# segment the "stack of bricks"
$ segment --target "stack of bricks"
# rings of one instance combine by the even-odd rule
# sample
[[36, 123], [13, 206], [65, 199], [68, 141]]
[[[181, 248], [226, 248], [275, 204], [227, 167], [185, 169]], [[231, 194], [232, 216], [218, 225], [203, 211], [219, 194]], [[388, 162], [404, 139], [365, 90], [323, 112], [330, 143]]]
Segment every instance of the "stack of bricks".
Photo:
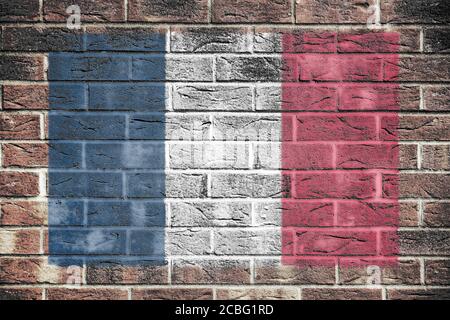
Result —
[[[425, 299], [450, 299], [450, 181], [449, 55], [449, 2], [445, 0], [193, 0], [175, 1], [153, 0], [0, 0], [0, 93], [0, 299]], [[84, 238], [67, 247], [57, 244], [74, 241], [74, 231], [88, 226], [113, 233], [106, 250], [86, 252]], [[162, 205], [163, 215], [123, 216], [107, 205], [117, 200], [127, 210], [137, 203], [132, 198]], [[81, 8], [81, 29], [68, 29], [66, 8], [75, 4]], [[51, 211], [55, 199], [79, 213], [62, 221]], [[163, 263], [141, 263], [159, 254]], [[77, 189], [77, 184], [87, 185], [87, 190]]]

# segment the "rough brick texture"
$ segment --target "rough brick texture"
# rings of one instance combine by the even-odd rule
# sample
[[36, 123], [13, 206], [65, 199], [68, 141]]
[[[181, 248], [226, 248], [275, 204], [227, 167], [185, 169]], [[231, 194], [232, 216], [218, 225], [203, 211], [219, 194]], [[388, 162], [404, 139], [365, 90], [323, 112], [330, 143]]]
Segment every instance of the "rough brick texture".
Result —
[[0, 300], [125, 299], [450, 299], [450, 147], [449, 0], [141, 0], [76, 0], [81, 10], [81, 29], [67, 29], [67, 8], [73, 0], [1, 0], [0, 5], [0, 255]]

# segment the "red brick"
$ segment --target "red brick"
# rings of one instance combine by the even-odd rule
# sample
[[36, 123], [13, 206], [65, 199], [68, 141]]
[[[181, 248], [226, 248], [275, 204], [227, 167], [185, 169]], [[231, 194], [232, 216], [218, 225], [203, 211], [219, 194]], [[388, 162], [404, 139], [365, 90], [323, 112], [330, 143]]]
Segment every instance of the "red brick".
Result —
[[294, 300], [298, 298], [297, 289], [293, 288], [253, 288], [245, 289], [247, 288], [226, 289], [218, 288], [217, 291], [217, 299], [220, 300]]
[[420, 52], [420, 30], [417, 28], [390, 28], [389, 31], [383, 30], [369, 30], [365, 28], [363, 29], [340, 29], [338, 35], [338, 52], [353, 52], [376, 53], [381, 53], [414, 52]]
[[303, 255], [333, 256], [342, 255], [372, 255], [376, 254], [377, 248], [376, 233], [368, 231], [359, 231], [333, 230], [330, 231], [317, 229], [296, 229], [295, 242], [296, 240], [296, 255]]
[[[81, 22], [117, 22], [124, 21], [125, 17], [125, 2], [121, 0], [100, 1], [94, 0], [79, 0], [75, 3], [80, 7], [81, 15]], [[43, 8], [44, 16], [44, 20], [47, 21], [57, 22], [66, 21], [69, 15], [66, 10], [69, 6], [75, 4], [72, 0], [45, 0]]]
[[0, 139], [20, 139], [31, 140], [40, 138], [40, 130], [39, 115], [33, 115], [10, 114], [5, 113], [0, 116]]
[[24, 226], [43, 225], [47, 223], [47, 206], [44, 202], [26, 201], [4, 201], [0, 203], [1, 212], [0, 219], [0, 225], [13, 226]]
[[26, 229], [18, 230], [0, 229], [0, 254], [38, 254], [40, 250], [40, 233], [38, 230], [34, 230]]
[[403, 144], [399, 145], [399, 169], [417, 169], [418, 167], [418, 153], [417, 149], [418, 149], [417, 145], [413, 144]]
[[86, 280], [88, 284], [100, 284], [104, 285], [111, 284], [109, 285], [122, 284], [168, 284], [168, 265], [154, 265], [142, 263], [143, 264], [136, 263], [135, 265], [105, 264], [95, 262], [89, 263], [86, 272]]
[[299, 75], [298, 79], [301, 81], [382, 81], [383, 77], [383, 59], [388, 59], [389, 56], [375, 55], [376, 54], [360, 55], [350, 54], [346, 55], [330, 54], [307, 54], [300, 54], [296, 56], [299, 70]]
[[212, 8], [212, 18], [213, 22], [231, 23], [246, 22], [256, 22], [279, 23], [287, 23], [292, 22], [293, 19], [291, 10], [292, 1], [288, 0], [219, 0], [214, 0]]
[[49, 104], [48, 99], [48, 85], [36, 85], [3, 85], [3, 108], [6, 110], [35, 110], [48, 109]]
[[424, 203], [424, 224], [429, 227], [441, 227], [443, 228], [450, 227], [450, 202], [433, 202], [429, 203]]
[[350, 202], [338, 202], [337, 217], [337, 226], [356, 226], [358, 227], [363, 226], [367, 227], [384, 226], [399, 226], [399, 216], [400, 208], [398, 204], [394, 203], [383, 203], [369, 202], [354, 201]]
[[281, 162], [283, 169], [329, 169], [333, 167], [333, 150], [331, 145], [319, 144], [299, 144], [283, 143], [282, 146], [283, 149]]
[[450, 170], [450, 145], [424, 145], [422, 151], [422, 168], [430, 170]]
[[292, 201], [282, 200], [282, 219], [283, 227], [296, 226], [294, 227], [317, 226], [333, 226], [334, 208], [332, 202], [314, 202]]
[[0, 22], [18, 22], [39, 21], [40, 0], [16, 0], [14, 1], [2, 1], [0, 8]]
[[0, 69], [0, 80], [44, 80], [45, 73], [44, 60], [44, 55], [36, 55], [32, 56], [24, 55], [4, 55], [0, 57], [0, 65], [2, 65], [2, 69]]
[[37, 174], [33, 173], [7, 172], [0, 172], [0, 185], [2, 185], [2, 189], [0, 191], [0, 196], [35, 196], [39, 194], [39, 178]]
[[[340, 284], [347, 285], [364, 285], [369, 284], [402, 285], [418, 285], [421, 283], [420, 274], [420, 264], [418, 260], [409, 260], [387, 259], [384, 257], [379, 258], [340, 258], [341, 264], [339, 271]], [[368, 268], [371, 266], [378, 266], [380, 271], [380, 278], [376, 278], [376, 275]]]
[[281, 262], [277, 259], [257, 259], [255, 262], [255, 283], [260, 284], [335, 284], [335, 263], [334, 259], [324, 258], [327, 260], [321, 259], [314, 259], [287, 257]]
[[450, 86], [427, 86], [423, 88], [424, 104], [425, 109], [431, 111], [450, 111]]
[[370, 85], [350, 84], [340, 86], [340, 99], [339, 110], [387, 110], [391, 111], [404, 110], [418, 110], [420, 105], [420, 94], [418, 86], [411, 86], [387, 84], [372, 84]]
[[382, 300], [382, 294], [381, 289], [359, 289], [341, 288], [343, 289], [335, 288], [306, 288], [302, 290], [302, 299], [305, 300]]
[[346, 145], [342, 144], [343, 145], [337, 145], [336, 164], [338, 168], [352, 169], [365, 168], [397, 169], [399, 166], [399, 144], [350, 144]]
[[339, 115], [330, 115], [298, 115], [296, 119], [297, 129], [297, 140], [302, 141], [341, 141], [376, 140], [376, 122], [374, 116], [362, 115], [349, 115], [345, 114]]
[[3, 166], [8, 167], [48, 167], [48, 145], [40, 143], [19, 143], [15, 144], [11, 143], [9, 144], [3, 144], [2, 148], [3, 156]]
[[388, 289], [387, 296], [388, 300], [450, 300], [450, 288], [440, 288], [442, 289], [434, 288], [428, 288], [430, 289], [422, 288], [417, 289]]
[[418, 226], [419, 221], [418, 210], [418, 204], [414, 202], [407, 202], [405, 203], [400, 203], [400, 210], [399, 225], [402, 227], [414, 227]]
[[368, 7], [375, 4], [376, 0], [370, 0], [362, 2], [358, 0], [343, 1], [335, 0], [297, 0], [296, 9], [296, 23], [366, 23], [372, 12]]
[[425, 260], [425, 283], [428, 285], [442, 285], [447, 286], [450, 282], [450, 260], [447, 259], [443, 260]]
[[305, 199], [330, 198], [340, 198], [365, 199], [373, 197], [375, 194], [375, 178], [374, 174], [358, 172], [342, 172], [336, 173], [318, 172], [316, 173], [300, 173], [295, 176], [295, 184], [294, 191], [295, 197]]
[[16, 288], [0, 287], [0, 300], [41, 300], [42, 298], [42, 289], [38, 288]]
[[208, 0], [182, 0], [178, 1], [154, 0], [128, 0], [128, 20], [131, 21], [154, 22], [179, 22], [200, 23], [204, 23], [208, 22]]
[[128, 300], [128, 295], [127, 290], [123, 289], [119, 289], [87, 288], [50, 288], [46, 288], [47, 300]]
[[204, 288], [194, 288], [190, 289], [184, 288], [157, 288], [153, 289], [132, 289], [132, 299], [135, 300], [213, 300], [213, 294], [212, 289]]

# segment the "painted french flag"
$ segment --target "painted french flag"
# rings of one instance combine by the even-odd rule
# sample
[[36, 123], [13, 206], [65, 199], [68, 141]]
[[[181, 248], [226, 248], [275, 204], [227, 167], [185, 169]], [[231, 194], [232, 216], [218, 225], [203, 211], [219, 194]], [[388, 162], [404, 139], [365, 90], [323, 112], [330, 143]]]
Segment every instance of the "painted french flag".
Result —
[[[380, 31], [357, 33], [303, 31], [261, 33], [261, 39], [270, 39], [272, 53], [266, 54], [264, 44], [253, 43], [252, 53], [232, 56], [199, 55], [205, 64], [192, 64], [192, 56], [167, 53], [167, 37], [162, 33], [142, 37], [124, 32], [113, 37], [106, 32], [88, 33], [85, 38], [85, 51], [50, 53], [48, 58], [49, 104], [48, 128], [50, 145], [48, 182], [49, 204], [49, 254], [55, 263], [75, 265], [107, 260], [125, 264], [163, 263], [175, 256], [279, 256], [282, 264], [300, 266], [395, 265], [398, 251], [397, 230], [399, 222], [398, 184], [399, 150], [397, 130], [399, 103], [397, 79], [399, 37], [397, 33]], [[202, 102], [209, 112], [192, 112]], [[249, 107], [236, 113], [233, 108], [238, 103]], [[241, 98], [247, 89], [251, 99]]]

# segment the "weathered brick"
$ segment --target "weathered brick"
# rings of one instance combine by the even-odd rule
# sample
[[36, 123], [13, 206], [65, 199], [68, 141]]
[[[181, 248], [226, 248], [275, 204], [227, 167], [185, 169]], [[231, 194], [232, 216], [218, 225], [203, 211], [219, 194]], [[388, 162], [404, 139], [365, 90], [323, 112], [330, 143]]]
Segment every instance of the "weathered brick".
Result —
[[47, 206], [44, 202], [28, 201], [2, 201], [0, 204], [1, 211], [0, 220], [0, 225], [9, 226], [24, 226], [43, 225], [47, 223]]
[[0, 65], [2, 65], [2, 69], [0, 71], [0, 80], [44, 80], [45, 70], [44, 63], [44, 59], [43, 55], [36, 55], [32, 56], [24, 55], [2, 55], [0, 58]]
[[201, 23], [206, 23], [208, 19], [208, 0], [177, 0], [173, 1], [155, 0], [130, 0], [128, 3], [128, 21], [153, 22], [178, 22]]
[[250, 262], [247, 260], [224, 260], [220, 259], [208, 260], [199, 259], [193, 260], [188, 260], [184, 259], [180, 260], [177, 259], [173, 261], [172, 283], [177, 284], [250, 284]]
[[305, 111], [327, 111], [336, 110], [338, 102], [338, 89], [334, 86], [319, 85], [285, 84], [282, 86], [258, 86], [256, 90], [256, 110], [270, 110], [277, 111], [281, 110], [286, 111], [294, 110]]
[[395, 53], [402, 52], [420, 52], [420, 32], [418, 28], [391, 28], [388, 30], [379, 29], [372, 30], [355, 28], [349, 29], [340, 27], [337, 40], [339, 52], [354, 52], [377, 53], [386, 53], [391, 52]]
[[235, 0], [217, 0], [213, 2], [212, 11], [212, 16], [213, 22], [229, 23], [250, 22], [284, 23], [292, 22], [292, 2], [288, 0], [279, 0], [275, 1], [265, 0], [245, 0], [241, 1]]
[[[80, 8], [82, 22], [117, 22], [124, 21], [125, 15], [125, 8], [124, 1], [118, 0], [114, 0], [106, 2], [91, 0], [81, 0], [76, 3]], [[73, 2], [69, 0], [45, 0], [43, 8], [44, 20], [46, 21], [57, 22], [64, 21], [68, 18], [70, 14], [66, 13], [66, 9], [71, 5], [73, 5]]]
[[265, 116], [255, 115], [214, 115], [213, 120], [212, 134], [213, 140], [226, 141], [288, 141], [292, 139], [292, 126], [285, 122], [283, 117], [283, 124], [280, 115], [269, 115]]
[[431, 174], [421, 173], [417, 174], [411, 173], [402, 173], [399, 177], [391, 176], [384, 176], [383, 193], [386, 198], [412, 198], [417, 197], [422, 198], [432, 198], [441, 199], [448, 198], [450, 194], [449, 185], [450, 187], [450, 175], [440, 174]]
[[32, 84], [34, 85], [3, 85], [3, 108], [6, 110], [13, 110], [48, 109], [49, 105], [49, 94], [48, 85]]
[[332, 226], [334, 223], [333, 217], [334, 215], [333, 202], [314, 202], [292, 201], [283, 200], [281, 203], [274, 203], [268, 202], [256, 203], [254, 211], [255, 221], [254, 223], [259, 226], [281, 226], [286, 227], [293, 226], [297, 227], [316, 226]]
[[446, 56], [420, 55], [415, 56], [401, 56], [400, 58], [397, 56], [393, 56], [385, 61], [384, 70], [384, 80], [387, 81], [422, 82], [446, 82], [450, 81], [450, 58]]
[[360, 289], [340, 288], [306, 288], [302, 290], [302, 299], [305, 300], [382, 300], [382, 294], [381, 289], [368, 289], [364, 288]]
[[[284, 61], [279, 57], [219, 57], [217, 60], [217, 74], [216, 76], [218, 81], [242, 81], [246, 82], [255, 81], [280, 81], [283, 73], [283, 68], [290, 68], [287, 66], [283, 66]], [[292, 71], [285, 70], [286, 74], [287, 73]]]
[[168, 231], [167, 235], [166, 246], [166, 254], [171, 255], [203, 255], [210, 254], [211, 250], [211, 246], [210, 231], [203, 229], [203, 230], [183, 228], [175, 228]]
[[334, 259], [320, 260], [309, 260], [304, 258], [295, 260], [295, 265], [286, 265], [285, 262], [281, 262], [277, 259], [255, 259], [255, 283], [260, 284], [335, 284], [335, 272]]
[[296, 288], [248, 288], [250, 289], [242, 288], [237, 288], [231, 289], [223, 288], [225, 289], [219, 288], [217, 291], [216, 296], [218, 300], [294, 300], [298, 299], [298, 294]]
[[338, 168], [351, 169], [360, 169], [364, 168], [369, 169], [373, 168], [390, 169], [397, 169], [399, 166], [399, 144], [340, 144], [336, 146], [336, 164]]
[[0, 254], [23, 254], [21, 255], [39, 254], [40, 248], [40, 234], [39, 230], [31, 229], [14, 230], [6, 229], [0, 229]]
[[174, 173], [165, 175], [164, 173], [127, 173], [128, 192], [128, 196], [132, 198], [162, 198], [166, 197], [173, 198], [201, 198], [206, 196], [206, 175], [202, 174], [183, 174]]
[[49, 138], [57, 140], [96, 140], [123, 139], [125, 136], [125, 117], [121, 115], [98, 115], [86, 113], [82, 114], [64, 115], [55, 113], [49, 115], [50, 128], [49, 129]]
[[[390, 263], [389, 260], [364, 259], [340, 258], [342, 265], [339, 270], [339, 276], [340, 284], [347, 285], [385, 284], [388, 285], [420, 285], [420, 264], [418, 260], [401, 260]], [[370, 266], [378, 266], [380, 271], [380, 279], [376, 278], [371, 271]], [[380, 283], [372, 283], [372, 281], [380, 281]]]
[[387, 294], [387, 298], [390, 300], [450, 300], [450, 290], [447, 288], [420, 288], [418, 289], [388, 289]]
[[20, 22], [35, 21], [39, 20], [40, 4], [40, 0], [18, 0], [13, 2], [9, 1], [2, 1], [0, 4], [0, 22]]
[[445, 53], [450, 52], [450, 28], [426, 28], [424, 34], [424, 48], [426, 52], [434, 52]]
[[69, 142], [65, 143], [55, 142], [52, 141], [49, 145], [49, 154], [48, 156], [49, 160], [48, 164], [49, 168], [53, 169], [64, 168], [82, 168], [82, 143], [73, 143]]
[[126, 289], [96, 288], [47, 288], [46, 291], [47, 300], [128, 300], [128, 293]]
[[336, 52], [336, 30], [300, 28], [302, 29], [278, 28], [256, 27], [255, 30], [254, 43], [253, 47], [255, 52], [296, 52], [301, 53], [306, 52], [329, 53]]
[[71, 30], [67, 28], [47, 27], [5, 27], [3, 30], [3, 50], [20, 51], [79, 51], [83, 50], [83, 45], [82, 32]]
[[295, 179], [294, 194], [296, 198], [309, 199], [326, 198], [349, 199], [366, 199], [374, 197], [375, 193], [375, 176], [370, 173], [359, 172], [355, 173], [351, 172], [345, 172], [331, 173], [318, 171], [317, 173], [300, 173], [296, 174]]
[[182, 140], [201, 141], [208, 140], [210, 130], [211, 122], [208, 115], [178, 114], [168, 115], [155, 115], [138, 114], [130, 116], [129, 129], [129, 133], [130, 139], [159, 140]]
[[0, 290], [0, 300], [41, 300], [42, 298], [42, 289], [40, 288], [15, 288], [1, 287]]
[[253, 148], [254, 152], [254, 167], [258, 169], [312, 169], [329, 169], [333, 168], [333, 153], [332, 146], [328, 144], [313, 144], [287, 143], [280, 144], [270, 143], [259, 143]]
[[429, 227], [441, 227], [445, 228], [450, 226], [450, 202], [432, 202], [430, 203], [425, 203], [424, 208], [424, 224]]
[[417, 149], [418, 149], [417, 145], [413, 144], [403, 144], [399, 145], [399, 169], [417, 169], [418, 165], [418, 154]]
[[0, 196], [37, 196], [39, 193], [39, 179], [38, 175], [34, 173], [14, 172], [0, 172], [0, 184], [2, 185], [2, 189], [0, 191]]
[[299, 23], [366, 23], [368, 19], [373, 13], [371, 7], [375, 5], [375, 0], [362, 1], [354, 0], [344, 2], [337, 0], [297, 0], [296, 7], [296, 22]]
[[133, 27], [125, 28], [103, 27], [99, 27], [87, 27], [86, 32], [86, 49], [89, 51], [128, 51], [145, 52], [166, 52], [165, 42], [166, 44], [166, 30], [161, 28]]
[[250, 39], [248, 35], [249, 31], [247, 28], [222, 28], [224, 27], [195, 28], [191, 27], [185, 28], [176, 27], [171, 30], [171, 52], [178, 52], [249, 52], [249, 39]]
[[109, 173], [97, 172], [93, 173], [85, 172], [76, 172], [50, 171], [48, 177], [48, 195], [54, 197], [76, 198], [85, 197], [96, 197], [107, 198], [122, 197], [122, 175], [119, 173]]
[[234, 228], [232, 229], [216, 230], [214, 235], [215, 243], [214, 253], [217, 255], [266, 255], [279, 254], [281, 249], [281, 235], [279, 229], [271, 228], [273, 229], [238, 229]]
[[225, 227], [238, 226], [249, 226], [251, 222], [251, 205], [248, 203], [232, 203], [210, 202], [184, 202], [174, 202], [170, 204], [171, 216], [171, 225], [177, 227], [191, 227], [198, 226], [202, 227], [217, 226]]
[[90, 143], [85, 145], [85, 156], [86, 168], [91, 169], [147, 169], [160, 169], [164, 168], [164, 155], [165, 151], [163, 143], [144, 142], [129, 142], [125, 141], [121, 143]]
[[238, 143], [204, 142], [201, 143], [195, 143], [171, 144], [169, 149], [170, 167], [176, 169], [204, 169], [208, 168], [217, 169], [249, 169], [249, 145]]
[[11, 144], [2, 144], [3, 160], [3, 166], [8, 167], [48, 167], [48, 144], [27, 143], [23, 143], [17, 144], [9, 143]]
[[441, 86], [425, 86], [423, 89], [424, 102], [424, 106], [426, 110], [435, 111], [448, 111], [450, 103], [450, 86]]
[[450, 145], [424, 145], [422, 151], [422, 168], [432, 170], [450, 170]]
[[450, 10], [448, 1], [442, 0], [383, 0], [381, 3], [381, 23], [415, 23], [419, 24], [434, 23], [446, 23], [450, 22], [450, 19], [446, 13]]
[[122, 111], [138, 111], [142, 112], [161, 111], [166, 111], [166, 102], [168, 98], [168, 88], [164, 85], [160, 84], [136, 83], [97, 83], [95, 84], [89, 84], [89, 101], [88, 106], [91, 111], [101, 110]]
[[398, 116], [385, 116], [381, 117], [381, 126], [380, 137], [382, 140], [405, 141], [413, 140], [432, 141], [445, 141], [450, 140], [450, 117], [442, 116], [431, 116], [409, 115], [403, 115], [398, 118]]
[[228, 173], [223, 174], [218, 173], [212, 175], [211, 182], [211, 196], [214, 198], [265, 198], [269, 197], [274, 198], [278, 198], [282, 196], [284, 192], [288, 191], [287, 185], [281, 175], [277, 174], [256, 174], [254, 173], [250, 174]]
[[120, 284], [168, 284], [168, 264], [164, 264], [161, 265], [156, 261], [142, 259], [136, 260], [116, 260], [112, 259], [111, 261], [101, 261], [91, 260], [87, 263], [86, 276], [86, 280], [87, 284], [115, 285]]
[[442, 285], [447, 286], [450, 282], [450, 273], [448, 272], [450, 269], [450, 260], [446, 259], [444, 260], [425, 260], [425, 283], [428, 285]]
[[19, 139], [24, 140], [34, 140], [40, 138], [40, 124], [38, 115], [33, 115], [13, 114], [3, 113], [0, 117], [0, 139], [11, 140]]
[[252, 90], [249, 86], [221, 85], [193, 85], [187, 86], [183, 85], [179, 86], [178, 85], [174, 87], [173, 110], [188, 111], [210, 111], [214, 110], [221, 111], [252, 111]]
[[153, 289], [132, 289], [132, 299], [135, 300], [213, 300], [213, 290], [206, 288], [155, 288]]
[[447, 231], [435, 230], [417, 230], [411, 231], [402, 230], [395, 232], [386, 232], [382, 233], [382, 243], [386, 245], [382, 250], [382, 254], [389, 255], [395, 254], [397, 250], [402, 255], [415, 255], [432, 256], [447, 255], [450, 251], [450, 242]]
[[337, 204], [337, 225], [340, 226], [367, 227], [384, 226], [382, 227], [393, 226], [399, 226], [399, 216], [400, 208], [398, 204], [394, 203], [385, 203], [369, 202], [353, 201], [351, 202], [342, 202]]
[[[101, 53], [63, 53], [59, 52], [48, 54], [49, 65], [48, 76], [49, 80], [129, 80], [130, 58], [125, 56]], [[157, 67], [154, 71], [161, 78], [161, 73]], [[160, 66], [164, 65], [161, 61]]]
[[332, 141], [339, 140], [343, 141], [372, 140], [376, 140], [376, 122], [374, 117], [369, 115], [350, 115], [346, 114], [340, 115], [330, 115], [297, 115], [296, 119], [297, 131], [297, 140], [302, 141]]
[[415, 202], [402, 202], [404, 203], [400, 203], [400, 208], [399, 225], [402, 227], [414, 227], [418, 226], [419, 220], [418, 208], [418, 204]]

